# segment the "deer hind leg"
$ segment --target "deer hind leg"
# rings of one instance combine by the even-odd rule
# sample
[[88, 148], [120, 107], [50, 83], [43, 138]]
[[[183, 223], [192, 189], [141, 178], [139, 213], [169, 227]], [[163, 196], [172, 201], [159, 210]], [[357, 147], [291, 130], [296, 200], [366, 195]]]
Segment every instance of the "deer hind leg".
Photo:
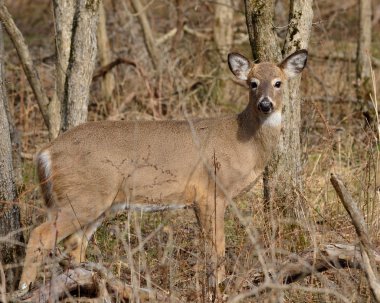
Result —
[[104, 219], [104, 215], [101, 215], [96, 221], [87, 225], [83, 228], [75, 233], [65, 240], [64, 246], [70, 256], [72, 262], [78, 264], [85, 261], [86, 250], [89, 242], [97, 229], [100, 226]]
[[27, 246], [23, 272], [21, 278], [19, 285], [19, 289], [27, 289], [31, 283], [35, 281], [37, 275], [37, 271], [43, 260], [44, 256], [48, 255], [57, 243], [71, 234], [77, 231], [79, 227], [77, 222], [71, 213], [63, 211], [59, 211], [55, 218], [44, 223], [34, 229], [31, 233], [29, 241]]
[[211, 199], [197, 203], [195, 208], [197, 217], [206, 243], [206, 247], [205, 256], [209, 259], [207, 271], [208, 273], [208, 285], [213, 288], [224, 280], [225, 276], [225, 243], [224, 220], [225, 208], [226, 208], [224, 199], [218, 198], [216, 199]]
[[[45, 255], [49, 254], [56, 244], [68, 237], [82, 231], [81, 226], [87, 226], [89, 230], [84, 232], [88, 234], [88, 236], [93, 234], [96, 229], [97, 218], [102, 217], [104, 213], [112, 202], [112, 197], [101, 206], [101, 208], [96, 209], [77, 209], [74, 213], [70, 203], [70, 206], [58, 209], [55, 212], [51, 219], [37, 227], [31, 233], [26, 251], [24, 266], [19, 285], [19, 289], [23, 290], [28, 289], [29, 285], [35, 281], [38, 269]], [[82, 201], [81, 205], [88, 205], [87, 201]], [[89, 198], [88, 201], [94, 201], [94, 198]], [[86, 241], [85, 246], [87, 246], [88, 241]], [[81, 242], [79, 247], [83, 245]]]

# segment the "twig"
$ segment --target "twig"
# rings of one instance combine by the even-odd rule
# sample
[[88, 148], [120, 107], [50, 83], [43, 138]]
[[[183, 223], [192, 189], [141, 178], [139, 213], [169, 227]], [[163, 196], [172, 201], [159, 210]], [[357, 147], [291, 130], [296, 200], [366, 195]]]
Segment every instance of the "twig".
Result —
[[184, 10], [185, 10], [184, 5], [185, 4], [184, 0], [176, 0], [176, 6], [177, 18], [175, 35], [172, 44], [172, 49], [175, 49], [182, 38], [183, 36], [183, 31], [185, 23], [185, 19]]
[[332, 138], [333, 136], [331, 129], [327, 120], [324, 116], [320, 109], [314, 101], [311, 101], [315, 109], [320, 117], [322, 121], [325, 126], [325, 128], [328, 134], [329, 138]]
[[144, 38], [147, 48], [149, 54], [152, 62], [155, 69], [159, 69], [160, 63], [159, 65], [159, 60], [158, 53], [156, 48], [156, 44], [154, 40], [153, 34], [151, 29], [149, 21], [145, 12], [145, 10], [140, 1], [141, 0], [132, 0], [131, 2], [133, 6], [136, 13], [138, 13], [138, 17], [142, 28], [143, 30]]
[[101, 77], [103, 77], [115, 67], [121, 64], [125, 64], [130, 65], [136, 68], [137, 68], [137, 66], [136, 62], [133, 61], [125, 58], [117, 58], [117, 59], [104, 66], [103, 66], [94, 72], [94, 74], [92, 78], [92, 81], [94, 81]]
[[193, 35], [198, 38], [206, 40], [211, 40], [211, 35], [207, 35], [205, 34], [190, 28], [186, 25], [184, 27], [184, 31], [189, 34]]
[[150, 99], [153, 100], [154, 98], [154, 94], [149, 81], [142, 68], [137, 65], [137, 63], [131, 60], [124, 58], [117, 58], [117, 59], [106, 65], [107, 66], [102, 67], [95, 72], [93, 77], [92, 79], [93, 81], [100, 77], [102, 77], [106, 75], [113, 68], [120, 64], [125, 64], [130, 65], [134, 67], [138, 75], [143, 79]]
[[[101, 266], [89, 263], [85, 263], [80, 267], [70, 269], [54, 278], [54, 281], [51, 281], [42, 286], [19, 298], [15, 297], [9, 298], [13, 301], [26, 302], [39, 302], [41, 303], [48, 302], [50, 288], [56, 297], [59, 298], [67, 297], [71, 292], [76, 290], [80, 287], [85, 289], [94, 294], [98, 294], [100, 290], [104, 294], [108, 293], [107, 288], [113, 292], [118, 299], [124, 300], [128, 300], [132, 293], [132, 287], [113, 277], [111, 273]], [[149, 299], [150, 290], [141, 288], [137, 290], [140, 300], [144, 301]], [[156, 298], [159, 300], [163, 300], [166, 296], [165, 294], [156, 294]]]
[[[330, 243], [332, 244], [322, 245], [315, 250], [310, 249], [300, 253], [298, 255], [292, 254], [287, 261], [279, 265], [274, 269], [270, 271], [270, 275], [277, 278], [277, 281], [282, 284], [290, 284], [301, 280], [316, 273], [320, 273], [332, 269], [339, 269], [348, 268], [363, 269], [363, 261], [360, 254], [359, 246], [350, 244]], [[250, 285], [259, 286], [263, 283], [265, 283], [264, 273], [260, 270], [255, 270], [250, 274], [249, 283]], [[380, 254], [374, 252], [374, 259], [376, 264], [380, 264]], [[225, 283], [233, 282], [231, 277], [224, 282]]]
[[[177, 28], [173, 28], [165, 34], [160, 37], [161, 38], [156, 39], [156, 46], [158, 46], [164, 43], [168, 40], [174, 37], [178, 34], [178, 30]], [[186, 25], [183, 26], [183, 31], [200, 39], [209, 40], [211, 39], [211, 36], [207, 35], [207, 34], [200, 32], [190, 28]]]
[[159, 38], [156, 41], [156, 45], [159, 46], [159, 45], [164, 43], [168, 40], [177, 35], [178, 30], [176, 29], [178, 28], [174, 28], [170, 30], [170, 31], [163, 35]]
[[378, 279], [376, 265], [375, 261], [374, 254], [363, 215], [357, 206], [357, 204], [352, 197], [345, 187], [342, 181], [338, 177], [332, 174], [330, 180], [341, 201], [349, 215], [355, 228], [357, 234], [360, 242], [360, 248], [362, 256], [362, 267], [366, 274], [370, 287], [371, 291], [376, 302], [380, 302], [380, 285]]
[[[325, 55], [319, 55], [321, 54], [311, 52], [310, 55], [311, 58], [315, 58], [323, 60], [331, 60], [347, 62], [356, 62], [357, 59], [355, 55], [349, 56], [343, 53], [335, 52]], [[375, 67], [379, 67], [380, 65], [380, 59], [372, 56], [371, 58], [372, 64]]]
[[310, 287], [297, 285], [284, 285], [273, 283], [269, 281], [250, 291], [240, 293], [227, 301], [229, 303], [235, 303], [240, 302], [247, 298], [251, 297], [258, 296], [266, 291], [275, 289], [284, 291], [287, 290], [296, 290], [305, 292], [321, 294], [328, 295], [332, 295], [344, 302], [349, 303], [353, 301], [349, 300], [344, 296], [335, 290], [334, 289]]
[[38, 73], [34, 65], [28, 48], [25, 42], [23, 35], [17, 27], [2, 0], [0, 3], [0, 19], [12, 42], [16, 50], [24, 71], [27, 78], [31, 86], [38, 104], [41, 113], [46, 126], [50, 129], [50, 124], [48, 112], [48, 107], [49, 101], [45, 92], [42, 86], [39, 78]]
[[141, 10], [135, 13], [131, 14], [133, 16], [137, 16], [143, 13], [152, 5], [155, 0], [152, 0], [143, 7], [142, 8]]
[[0, 275], [1, 281], [0, 286], [1, 298], [1, 302], [5, 303], [7, 302], [6, 293], [6, 280], [3, 266], [2, 265], [1, 260], [0, 263]]

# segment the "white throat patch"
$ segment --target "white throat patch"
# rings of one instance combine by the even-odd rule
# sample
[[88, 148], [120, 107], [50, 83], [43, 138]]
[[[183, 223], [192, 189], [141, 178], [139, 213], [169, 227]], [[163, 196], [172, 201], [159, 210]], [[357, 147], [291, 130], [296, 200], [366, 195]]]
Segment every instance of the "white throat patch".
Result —
[[282, 116], [280, 111], [277, 111], [271, 114], [263, 120], [263, 126], [272, 127], [277, 127], [281, 126]]

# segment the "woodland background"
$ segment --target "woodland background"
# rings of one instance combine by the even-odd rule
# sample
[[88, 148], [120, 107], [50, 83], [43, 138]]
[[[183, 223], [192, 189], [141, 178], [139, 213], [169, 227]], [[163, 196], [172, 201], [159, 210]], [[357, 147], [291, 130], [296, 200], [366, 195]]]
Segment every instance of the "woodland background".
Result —
[[[331, 172], [341, 177], [365, 218], [374, 262], [380, 262], [376, 249], [380, 247], [380, 203], [378, 175], [380, 139], [376, 96], [380, 91], [380, 1], [347, 1], [313, 0], [313, 17], [307, 69], [303, 72], [300, 94], [301, 121], [300, 125], [301, 155], [300, 161], [302, 185], [296, 196], [305, 211], [290, 215], [287, 209], [297, 208], [288, 200], [265, 205], [262, 181], [249, 192], [235, 200], [240, 216], [229, 210], [226, 217], [227, 255], [226, 261], [228, 277], [221, 290], [231, 302], [242, 299], [239, 295], [246, 294], [248, 302], [378, 302], [371, 294], [360, 257], [357, 232], [330, 182]], [[233, 80], [226, 63], [227, 52], [236, 51], [252, 58], [243, 1], [125, 0], [104, 0], [99, 7], [100, 12], [95, 70], [92, 75], [87, 120], [180, 119], [187, 117], [208, 117], [239, 112], [247, 104], [247, 90]], [[117, 278], [137, 289], [141, 287], [152, 289], [176, 302], [204, 302], [206, 285], [203, 273], [198, 270], [199, 244], [197, 240], [199, 232], [194, 215], [188, 211], [149, 214], [143, 213], [126, 213], [110, 219], [97, 231], [86, 254], [90, 260], [105, 267]], [[3, 254], [0, 269], [2, 301], [6, 300], [4, 287], [11, 289], [17, 278], [20, 259], [31, 227], [45, 218], [32, 157], [51, 137], [12, 42], [3, 28], [2, 58], [7, 101], [5, 105], [13, 153], [14, 196], [1, 196], [2, 224], [0, 242]], [[24, 37], [47, 97], [53, 100], [57, 83], [55, 70], [56, 58], [53, 1], [41, 0], [0, 1], [5, 5]], [[363, 79], [357, 66], [358, 58], [357, 46], [361, 36], [359, 4], [363, 2], [370, 3], [369, 18], [369, 47], [363, 52], [372, 69]], [[282, 39], [288, 23], [289, 1], [276, 0], [274, 7], [273, 31]], [[20, 224], [17, 240], [10, 241], [11, 236], [2, 227], [12, 228], [4, 213], [15, 206], [20, 209]], [[274, 283], [263, 285], [265, 270], [273, 273]], [[42, 283], [49, 277], [50, 268], [42, 272]], [[11, 246], [16, 246], [7, 260], [4, 252]], [[139, 301], [139, 294], [132, 290], [131, 301]], [[264, 258], [265, 266], [258, 261], [258, 254]], [[220, 15], [220, 7], [228, 11]], [[221, 27], [221, 23], [228, 23], [228, 28]]]

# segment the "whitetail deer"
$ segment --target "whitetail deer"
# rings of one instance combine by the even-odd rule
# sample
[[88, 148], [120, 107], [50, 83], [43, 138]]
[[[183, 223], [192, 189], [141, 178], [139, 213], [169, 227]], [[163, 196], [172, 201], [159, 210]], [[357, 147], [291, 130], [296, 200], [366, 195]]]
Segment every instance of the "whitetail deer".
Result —
[[260, 175], [277, 144], [281, 129], [282, 87], [283, 82], [301, 72], [307, 62], [307, 50], [298, 50], [278, 65], [267, 62], [254, 64], [238, 53], [229, 54], [228, 61], [232, 74], [249, 85], [249, 103], [241, 114], [217, 118], [196, 119], [187, 121], [110, 121], [86, 123], [68, 131], [41, 150], [37, 156], [37, 168], [43, 196], [48, 212], [48, 220], [32, 231], [27, 248], [23, 272], [19, 288], [25, 290], [35, 281], [38, 269], [45, 254], [53, 249], [56, 243], [65, 240], [65, 246], [71, 250], [71, 256], [78, 262], [84, 261], [86, 248], [89, 240], [107, 214], [116, 211], [134, 209], [153, 211], [194, 207], [200, 224], [211, 252], [211, 271], [214, 276], [214, 283], [222, 282], [224, 275], [223, 259], [225, 254], [224, 217], [227, 201], [236, 195]]

